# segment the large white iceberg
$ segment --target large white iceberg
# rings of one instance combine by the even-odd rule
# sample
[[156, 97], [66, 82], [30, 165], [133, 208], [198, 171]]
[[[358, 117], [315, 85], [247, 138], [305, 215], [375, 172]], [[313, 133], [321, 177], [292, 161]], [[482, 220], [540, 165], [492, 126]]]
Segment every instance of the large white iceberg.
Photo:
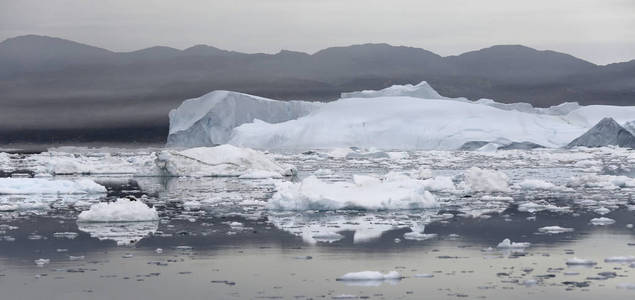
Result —
[[588, 130], [604, 117], [611, 117], [621, 124], [633, 121], [635, 106], [614, 106], [602, 105], [580, 106], [576, 103], [565, 103], [549, 108], [536, 108], [526, 103], [505, 104], [485, 99], [471, 101], [464, 98], [447, 98], [440, 95], [426, 83], [422, 82], [418, 85], [394, 86], [383, 90], [344, 93], [342, 99], [324, 104], [279, 101], [243, 94], [217, 90], [200, 98], [185, 101], [180, 107], [170, 113], [170, 133], [167, 145], [186, 146], [207, 145], [225, 143], [261, 149], [295, 149], [347, 147], [352, 146], [392, 149], [453, 150], [470, 141], [503, 142], [529, 142], [548, 147], [562, 147]]
[[242, 124], [252, 122], [256, 119], [272, 123], [276, 123], [295, 119], [307, 114], [319, 106], [319, 103], [315, 103], [300, 101], [278, 101], [236, 92], [224, 91], [214, 91], [201, 97], [184, 101], [180, 106], [169, 113], [170, 125], [167, 145], [185, 147], [208, 146], [226, 143], [234, 128]]

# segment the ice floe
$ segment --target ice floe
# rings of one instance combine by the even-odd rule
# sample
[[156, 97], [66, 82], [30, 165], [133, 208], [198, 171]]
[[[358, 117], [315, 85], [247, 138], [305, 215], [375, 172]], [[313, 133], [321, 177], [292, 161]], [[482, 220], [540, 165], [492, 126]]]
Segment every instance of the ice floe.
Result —
[[128, 199], [119, 198], [114, 202], [102, 202], [91, 205], [89, 210], [81, 212], [78, 216], [78, 222], [127, 222], [150, 221], [158, 220], [158, 213], [154, 207], [149, 207], [141, 201], [132, 201]]
[[542, 227], [537, 230], [542, 233], [553, 234], [557, 234], [569, 232], [573, 232], [575, 230], [572, 228], [568, 228], [557, 226], [545, 226], [547, 227]]
[[497, 246], [497, 248], [506, 249], [522, 249], [527, 248], [531, 246], [531, 243], [527, 242], [513, 242], [509, 239], [507, 238], [500, 242]]
[[465, 180], [464, 182], [469, 189], [473, 191], [492, 192], [507, 192], [511, 191], [509, 185], [509, 177], [504, 173], [499, 171], [483, 169], [476, 167], [472, 167], [464, 173]]
[[353, 272], [345, 274], [337, 278], [338, 281], [371, 281], [394, 280], [398, 280], [402, 278], [401, 274], [395, 271], [391, 271], [387, 273], [382, 273], [378, 271], [362, 271], [360, 272]]
[[106, 188], [89, 179], [67, 180], [60, 179], [56, 180], [40, 178], [0, 178], [0, 194], [87, 194], [106, 193]]
[[276, 192], [268, 203], [269, 208], [276, 210], [330, 210], [346, 208], [359, 208], [375, 210], [404, 209], [416, 209], [437, 207], [438, 203], [433, 195], [422, 187], [418, 180], [402, 177], [397, 180], [391, 177], [382, 179], [374, 176], [354, 175], [353, 182], [325, 182], [314, 176], [310, 176], [297, 183], [289, 182], [276, 182]]
[[615, 220], [605, 217], [601, 217], [599, 218], [594, 218], [590, 220], [590, 222], [592, 225], [599, 226], [603, 226], [610, 225], [615, 223]]
[[595, 265], [598, 263], [594, 261], [593, 260], [580, 258], [574, 257], [575, 258], [571, 258], [566, 261], [566, 265], [573, 266], [579, 265], [584, 266], [590, 266]]
[[159, 170], [164, 174], [171, 176], [239, 176], [244, 175], [248, 177], [268, 178], [286, 176], [294, 174], [292, 166], [284, 166], [277, 163], [262, 152], [246, 148], [241, 148], [230, 145], [221, 145], [214, 147], [201, 147], [188, 149], [180, 151], [172, 150], [166, 150], [158, 153], [156, 162]]

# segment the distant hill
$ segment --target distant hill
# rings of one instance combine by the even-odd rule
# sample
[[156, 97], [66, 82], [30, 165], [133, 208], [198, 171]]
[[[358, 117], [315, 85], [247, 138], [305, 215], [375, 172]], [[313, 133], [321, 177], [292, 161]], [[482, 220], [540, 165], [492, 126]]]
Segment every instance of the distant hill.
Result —
[[[131, 52], [115, 52], [58, 38], [30, 35], [8, 39], [0, 43], [0, 122], [0, 144], [12, 141], [48, 141], [77, 137], [81, 140], [164, 140], [167, 133], [167, 112], [188, 98], [196, 97], [215, 89], [233, 90], [278, 99], [334, 100], [342, 92], [366, 89], [380, 89], [394, 84], [417, 83], [425, 79], [443, 95], [451, 97], [490, 98], [503, 102], [528, 102], [538, 106], [548, 106], [567, 101], [577, 101], [583, 104], [635, 105], [635, 61], [599, 66], [564, 53], [537, 50], [519, 45], [499, 45], [455, 56], [443, 57], [423, 49], [383, 44], [369, 44], [327, 48], [312, 54], [284, 50], [276, 54], [248, 54], [199, 45], [183, 50], [158, 46]], [[112, 136], [108, 136], [109, 128], [115, 128]]]

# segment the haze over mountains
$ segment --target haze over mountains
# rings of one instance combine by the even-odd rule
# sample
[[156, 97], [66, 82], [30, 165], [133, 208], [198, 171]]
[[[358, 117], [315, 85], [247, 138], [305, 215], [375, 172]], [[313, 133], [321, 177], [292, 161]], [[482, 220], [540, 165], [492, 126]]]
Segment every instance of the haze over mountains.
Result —
[[311, 55], [299, 52], [283, 51], [276, 54], [247, 54], [201, 45], [182, 50], [165, 47], [154, 47], [132, 52], [120, 53], [57, 38], [30, 35], [13, 38], [0, 42], [0, 143], [23, 141], [52, 142], [71, 138], [83, 141], [164, 141], [167, 135], [168, 123], [167, 113], [185, 99], [199, 96], [216, 89], [233, 90], [277, 99], [328, 100], [338, 99], [339, 93], [365, 89], [381, 89], [393, 84], [416, 83], [426, 80], [443, 95], [448, 97], [491, 98], [503, 102], [528, 102], [538, 106], [550, 106], [566, 101], [577, 101], [583, 104], [635, 105], [635, 61], [599, 66], [566, 54], [550, 51], [541, 51], [518, 45], [495, 46], [454, 56], [444, 57], [423, 49], [379, 44], [370, 44], [328, 48]]

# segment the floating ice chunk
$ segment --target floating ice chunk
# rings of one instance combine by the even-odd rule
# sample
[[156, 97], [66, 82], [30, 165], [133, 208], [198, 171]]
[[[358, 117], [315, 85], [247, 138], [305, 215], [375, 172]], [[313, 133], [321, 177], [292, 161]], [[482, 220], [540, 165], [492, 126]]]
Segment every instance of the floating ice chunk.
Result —
[[553, 234], [557, 234], [569, 232], [573, 232], [575, 230], [572, 228], [566, 228], [558, 226], [545, 226], [547, 227], [542, 227], [538, 229], [539, 232], [544, 233]]
[[34, 260], [34, 262], [37, 266], [41, 267], [45, 265], [50, 263], [50, 259], [46, 259], [40, 258], [41, 259]]
[[335, 295], [331, 298], [334, 299], [358, 299], [359, 297], [355, 295], [349, 294], [338, 294], [340, 295]]
[[106, 188], [89, 179], [67, 180], [55, 180], [40, 178], [0, 178], [0, 194], [93, 194], [106, 193]]
[[509, 180], [508, 176], [504, 173], [499, 171], [483, 169], [476, 167], [472, 167], [465, 172], [465, 183], [471, 191], [494, 192], [510, 192], [509, 183], [508, 185]]
[[519, 186], [524, 189], [529, 190], [546, 190], [555, 191], [564, 189], [564, 188], [543, 180], [537, 179], [525, 179], [519, 183]]
[[73, 239], [77, 237], [78, 235], [78, 233], [76, 232], [56, 232], [52, 235], [56, 238], [62, 238]]
[[438, 203], [431, 193], [422, 188], [421, 183], [417, 180], [405, 178], [401, 180], [395, 180], [388, 178], [384, 180], [373, 176], [353, 175], [353, 182], [339, 182], [329, 183], [321, 180], [314, 176], [310, 176], [298, 183], [286, 182], [276, 182], [276, 192], [268, 203], [268, 207], [275, 210], [331, 210], [347, 208], [359, 208], [375, 210], [408, 209], [415, 209], [437, 207]]
[[456, 187], [451, 177], [445, 176], [438, 176], [430, 178], [420, 181], [425, 189], [432, 192], [456, 192]]
[[385, 274], [377, 271], [364, 271], [360, 272], [354, 272], [348, 273], [336, 279], [339, 281], [373, 281], [394, 280], [399, 280], [403, 278], [398, 272], [394, 271], [389, 272]]
[[604, 259], [605, 262], [610, 263], [628, 263], [635, 262], [635, 256], [616, 256], [612, 257], [609, 257]]
[[159, 220], [157, 211], [154, 207], [150, 208], [147, 205], [140, 201], [133, 201], [126, 199], [118, 199], [114, 202], [103, 202], [91, 205], [89, 210], [81, 212], [78, 216], [78, 222], [126, 222], [149, 221]]
[[404, 233], [404, 239], [409, 240], [423, 241], [437, 237], [437, 234], [426, 234], [426, 233], [411, 231], [413, 232], [410, 232]]
[[601, 207], [594, 210], [594, 212], [598, 214], [603, 215], [608, 214], [610, 211], [610, 209], [603, 207]]
[[214, 147], [205, 147], [193, 148], [181, 151], [167, 150], [160, 152], [157, 156], [156, 163], [158, 167], [165, 175], [172, 176], [238, 176], [247, 174], [260, 175], [267, 173], [268, 179], [276, 173], [278, 177], [292, 175], [294, 171], [292, 167], [278, 164], [262, 152], [246, 148], [241, 148], [229, 145], [221, 145]]
[[567, 185], [571, 187], [599, 188], [606, 189], [615, 189], [628, 187], [629, 188], [635, 187], [635, 178], [630, 178], [626, 176], [600, 175], [594, 174], [588, 174], [586, 175], [578, 176], [570, 179]]
[[592, 225], [599, 226], [603, 226], [610, 225], [615, 223], [615, 220], [609, 218], [603, 217], [599, 217], [601, 218], [594, 218], [590, 220], [590, 222]]
[[511, 242], [511, 240], [507, 238], [500, 242], [497, 246], [497, 248], [508, 249], [522, 249], [527, 248], [531, 246], [531, 243], [527, 242]]
[[183, 207], [187, 210], [199, 210], [201, 207], [201, 203], [198, 201], [193, 200], [191, 201], [187, 201], [183, 203]]
[[566, 265], [574, 266], [576, 265], [589, 266], [598, 264], [596, 262], [589, 259], [585, 259], [574, 257], [575, 258], [571, 258], [566, 261]]
[[518, 207], [518, 211], [524, 212], [528, 212], [532, 213], [545, 210], [555, 212], [563, 212], [571, 210], [569, 209], [571, 208], [565, 206], [561, 207], [546, 203], [542, 204], [537, 203], [533, 202], [524, 202], [526, 203], [521, 203]]
[[423, 273], [421, 274], [415, 274], [414, 277], [417, 278], [431, 278], [435, 276], [432, 274]]

